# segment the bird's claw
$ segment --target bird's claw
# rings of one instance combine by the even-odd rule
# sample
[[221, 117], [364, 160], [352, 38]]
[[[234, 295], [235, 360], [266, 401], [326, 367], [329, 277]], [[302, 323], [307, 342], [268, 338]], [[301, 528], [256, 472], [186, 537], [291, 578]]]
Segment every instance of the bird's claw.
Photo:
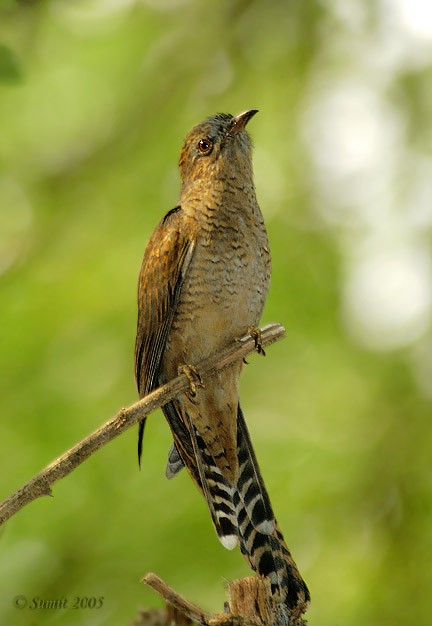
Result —
[[261, 330], [257, 327], [253, 326], [248, 328], [248, 333], [254, 340], [255, 344], [255, 348], [258, 353], [264, 356], [265, 356], [265, 352], [261, 341]]
[[194, 398], [196, 397], [198, 387], [204, 388], [205, 386], [199, 373], [197, 369], [192, 365], [183, 364], [178, 367], [178, 374], [184, 374], [189, 382], [189, 390], [186, 394], [190, 401], [194, 402]]

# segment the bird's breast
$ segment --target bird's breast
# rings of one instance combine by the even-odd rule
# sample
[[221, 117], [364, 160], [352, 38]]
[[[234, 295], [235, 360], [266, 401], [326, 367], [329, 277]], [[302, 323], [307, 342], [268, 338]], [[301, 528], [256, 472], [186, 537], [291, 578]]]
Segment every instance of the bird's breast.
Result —
[[168, 374], [175, 375], [173, 356], [191, 364], [198, 362], [226, 345], [235, 338], [242, 336], [250, 326], [258, 324], [268, 291], [270, 276], [270, 256], [266, 231], [261, 215], [257, 206], [257, 216], [249, 215], [245, 218], [239, 214], [224, 216], [217, 212], [209, 210], [209, 215], [204, 216], [197, 232], [194, 254], [184, 283], [167, 342], [164, 360], [165, 368], [173, 370]]

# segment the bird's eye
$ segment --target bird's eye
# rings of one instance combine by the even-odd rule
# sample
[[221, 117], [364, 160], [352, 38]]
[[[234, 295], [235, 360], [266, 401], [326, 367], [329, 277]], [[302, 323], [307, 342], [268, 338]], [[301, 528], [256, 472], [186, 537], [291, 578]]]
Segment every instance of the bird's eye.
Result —
[[198, 149], [200, 153], [204, 156], [208, 155], [212, 152], [213, 148], [213, 144], [211, 140], [209, 139], [201, 139], [198, 144]]

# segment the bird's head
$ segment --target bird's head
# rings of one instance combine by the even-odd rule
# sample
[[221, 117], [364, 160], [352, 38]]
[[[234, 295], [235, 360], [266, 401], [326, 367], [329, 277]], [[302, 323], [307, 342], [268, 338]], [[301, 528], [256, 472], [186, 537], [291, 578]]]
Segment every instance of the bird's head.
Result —
[[250, 137], [245, 128], [250, 119], [256, 114], [257, 110], [252, 109], [234, 116], [227, 114], [218, 114], [206, 120], [192, 129], [186, 137], [180, 155], [179, 164], [183, 185], [187, 185], [196, 181], [228, 181], [240, 176], [245, 176], [252, 181], [252, 145]]

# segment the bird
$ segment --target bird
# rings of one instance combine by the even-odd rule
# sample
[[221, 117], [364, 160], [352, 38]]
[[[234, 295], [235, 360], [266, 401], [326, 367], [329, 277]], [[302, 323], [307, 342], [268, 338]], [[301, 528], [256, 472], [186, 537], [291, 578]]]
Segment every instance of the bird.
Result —
[[[205, 498], [217, 534], [224, 548], [232, 549], [238, 545], [250, 566], [257, 574], [269, 578], [272, 592], [281, 614], [281, 624], [289, 622], [289, 615], [304, 613], [310, 600], [309, 592], [287, 547], [275, 517], [253, 448], [249, 432], [239, 401], [239, 378], [244, 362], [239, 362], [202, 380], [193, 365], [225, 348], [249, 329], [257, 329], [268, 293], [271, 273], [271, 254], [264, 220], [256, 197], [252, 159], [252, 142], [246, 126], [258, 110], [250, 109], [236, 115], [219, 113], [204, 120], [187, 134], [180, 153], [179, 163], [181, 187], [178, 203], [162, 217], [145, 249], [138, 284], [138, 315], [135, 351], [135, 376], [140, 398], [184, 372], [191, 381], [190, 390], [162, 407], [173, 437], [166, 468], [166, 477], [172, 479], [184, 466]], [[145, 418], [139, 424], [138, 457], [141, 464]]]

